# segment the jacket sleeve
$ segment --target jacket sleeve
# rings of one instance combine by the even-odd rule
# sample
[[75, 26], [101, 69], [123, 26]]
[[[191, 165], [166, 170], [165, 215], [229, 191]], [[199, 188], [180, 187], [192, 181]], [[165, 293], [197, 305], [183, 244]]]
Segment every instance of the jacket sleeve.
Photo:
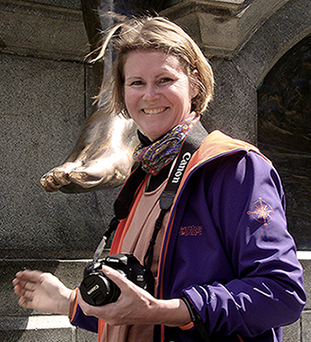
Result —
[[85, 316], [78, 303], [78, 302], [77, 298], [76, 298], [74, 306], [69, 318], [72, 325], [77, 326], [86, 330], [91, 331], [97, 333], [98, 331], [98, 318], [91, 316]]
[[278, 174], [270, 164], [255, 152], [250, 152], [242, 156], [230, 157], [219, 165], [207, 192], [208, 202], [213, 219], [227, 257], [232, 267], [235, 279], [225, 284], [216, 281], [212, 284], [198, 285], [191, 286], [183, 291], [203, 320], [207, 330], [211, 334], [219, 333], [226, 335], [236, 333], [246, 337], [252, 337], [257, 336], [274, 327], [280, 327], [291, 323], [299, 318], [306, 301], [303, 285], [302, 268], [296, 257], [296, 248], [293, 239], [287, 230], [284, 195]]

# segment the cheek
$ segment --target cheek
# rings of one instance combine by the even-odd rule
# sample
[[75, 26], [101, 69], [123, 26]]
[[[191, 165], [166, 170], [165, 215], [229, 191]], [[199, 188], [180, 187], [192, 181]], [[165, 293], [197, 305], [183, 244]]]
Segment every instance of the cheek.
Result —
[[192, 97], [192, 89], [191, 89], [188, 81], [186, 81], [180, 84], [177, 84], [174, 90], [174, 93], [176, 98], [180, 104], [187, 105], [188, 102], [191, 101]]
[[134, 102], [138, 100], [141, 96], [141, 91], [136, 89], [134, 89], [128, 88], [130, 89], [126, 89], [124, 93], [124, 97], [125, 101], [130, 102]]

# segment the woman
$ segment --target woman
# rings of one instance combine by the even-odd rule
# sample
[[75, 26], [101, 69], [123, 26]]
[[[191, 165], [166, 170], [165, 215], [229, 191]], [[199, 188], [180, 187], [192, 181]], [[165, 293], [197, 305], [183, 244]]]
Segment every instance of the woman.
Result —
[[[79, 290], [69, 290], [52, 275], [35, 271], [19, 272], [13, 282], [16, 294], [20, 296], [19, 303], [22, 307], [70, 315], [71, 323], [99, 333], [99, 341], [207, 341], [282, 341], [281, 326], [292, 323], [299, 318], [306, 300], [303, 288], [302, 269], [297, 259], [294, 241], [287, 231], [284, 209], [284, 196], [279, 177], [274, 169], [255, 147], [216, 132], [207, 135], [202, 132], [199, 120], [213, 93], [213, 78], [211, 68], [193, 40], [176, 25], [160, 17], [124, 20], [110, 32], [98, 58], [103, 58], [107, 42], [112, 41], [117, 52], [114, 69], [104, 90], [108, 94], [106, 107], [112, 112], [121, 112], [138, 124], [141, 143], [135, 150], [134, 158], [140, 164], [134, 173], [141, 175], [125, 214], [118, 226], [110, 253], [131, 253], [143, 264], [148, 264], [156, 281], [154, 296], [125, 278], [118, 271], [103, 265], [103, 273], [121, 289], [121, 294], [116, 302], [100, 306], [89, 306], [82, 298]], [[161, 212], [159, 201], [167, 183], [177, 183], [173, 206]], [[159, 213], [163, 213], [157, 234], [151, 239]], [[123, 205], [122, 191], [116, 202], [116, 209]], [[123, 189], [129, 189], [134, 177], [130, 177]], [[184, 152], [184, 146], [191, 144], [192, 152]]]

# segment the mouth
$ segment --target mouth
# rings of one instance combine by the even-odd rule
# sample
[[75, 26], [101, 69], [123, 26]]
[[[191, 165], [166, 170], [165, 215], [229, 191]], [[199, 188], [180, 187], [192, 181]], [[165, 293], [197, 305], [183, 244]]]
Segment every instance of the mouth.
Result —
[[162, 113], [168, 108], [166, 107], [160, 107], [162, 108], [148, 109], [142, 109], [143, 112], [148, 115], [155, 115], [161, 113]]

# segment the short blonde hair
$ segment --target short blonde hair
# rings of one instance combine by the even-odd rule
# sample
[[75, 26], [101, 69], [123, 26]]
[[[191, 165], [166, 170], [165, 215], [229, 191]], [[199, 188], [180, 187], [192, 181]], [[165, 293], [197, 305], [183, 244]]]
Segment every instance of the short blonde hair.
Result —
[[112, 70], [99, 96], [104, 95], [106, 104], [110, 112], [122, 113], [125, 117], [129, 117], [124, 101], [124, 74], [123, 70], [127, 55], [130, 51], [139, 50], [159, 50], [167, 54], [173, 55], [178, 59], [190, 81], [194, 70], [196, 70], [196, 81], [199, 88], [198, 94], [192, 101], [192, 106], [191, 110], [200, 113], [204, 111], [212, 97], [214, 81], [212, 69], [210, 65], [200, 49], [190, 36], [186, 33], [177, 25], [161, 17], [126, 18], [122, 17], [119, 21], [110, 31], [107, 36], [95, 61], [103, 58], [109, 42], [111, 42], [117, 53]]

